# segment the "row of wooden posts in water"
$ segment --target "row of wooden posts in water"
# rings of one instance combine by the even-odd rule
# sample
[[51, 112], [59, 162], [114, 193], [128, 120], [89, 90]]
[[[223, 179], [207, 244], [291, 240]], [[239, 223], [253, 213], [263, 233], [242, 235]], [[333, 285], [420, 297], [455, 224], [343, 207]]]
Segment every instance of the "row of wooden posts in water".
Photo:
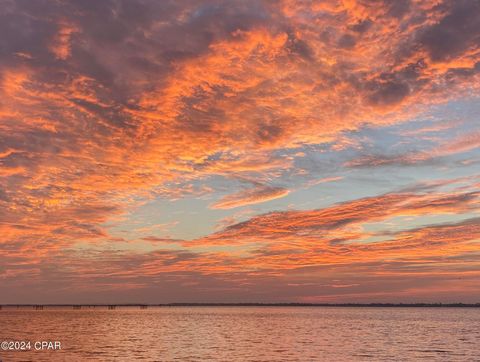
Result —
[[[115, 305], [107, 305], [103, 306], [95, 305], [77, 305], [67, 306], [61, 305], [63, 306], [58, 306], [63, 308], [68, 307], [72, 307], [73, 310], [89, 309], [106, 308], [109, 310], [114, 310], [118, 307]], [[14, 306], [9, 306], [5, 308], [6, 309], [20, 309], [24, 310], [26, 309], [41, 310], [45, 310], [43, 309], [47, 306], [41, 305], [27, 305], [29, 306], [21, 305], [18, 305]], [[138, 307], [141, 309], [146, 309], [149, 307], [146, 305], [140, 305], [136, 307]], [[5, 307], [0, 305], [0, 310], [4, 309], [4, 308]]]

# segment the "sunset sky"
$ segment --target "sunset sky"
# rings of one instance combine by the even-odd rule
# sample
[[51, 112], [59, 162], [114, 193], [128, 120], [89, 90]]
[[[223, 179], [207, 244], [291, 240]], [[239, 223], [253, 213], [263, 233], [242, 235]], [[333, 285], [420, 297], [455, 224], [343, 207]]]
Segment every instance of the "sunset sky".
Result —
[[294, 0], [196, 1], [86, 0], [26, 1], [0, 0], [0, 303], [329, 302], [480, 302], [480, 2], [475, 0], [366, 0], [320, 1]]

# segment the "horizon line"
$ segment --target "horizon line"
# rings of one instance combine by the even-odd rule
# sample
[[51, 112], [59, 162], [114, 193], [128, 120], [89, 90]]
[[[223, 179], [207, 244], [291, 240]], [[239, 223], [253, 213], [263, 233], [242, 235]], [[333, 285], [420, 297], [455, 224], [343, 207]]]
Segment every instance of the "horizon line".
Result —
[[432, 303], [426, 303], [422, 302], [416, 303], [312, 303], [290, 302], [269, 303], [253, 302], [224, 303], [208, 302], [186, 303], [188, 302], [176, 302], [172, 303], [57, 303], [48, 303], [44, 304], [36, 303], [12, 303], [0, 304], [0, 308], [7, 307], [31, 307], [35, 308], [42, 307], [115, 307], [228, 307], [243, 306], [247, 307], [251, 306], [280, 307], [459, 307], [480, 308], [480, 302], [472, 303], [444, 303], [440, 302]]

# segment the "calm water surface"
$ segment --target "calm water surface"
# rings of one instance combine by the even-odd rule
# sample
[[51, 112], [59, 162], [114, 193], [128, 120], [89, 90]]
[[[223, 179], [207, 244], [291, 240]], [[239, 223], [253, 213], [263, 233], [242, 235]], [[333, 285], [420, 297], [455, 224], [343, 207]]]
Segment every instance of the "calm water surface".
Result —
[[276, 307], [162, 307], [164, 308], [100, 310], [0, 310], [0, 340], [61, 341], [62, 347], [60, 351], [0, 352], [0, 358], [3, 362], [16, 361], [227, 361], [401, 361], [414, 360], [437, 361], [480, 361], [480, 309], [454, 308], [369, 308]]

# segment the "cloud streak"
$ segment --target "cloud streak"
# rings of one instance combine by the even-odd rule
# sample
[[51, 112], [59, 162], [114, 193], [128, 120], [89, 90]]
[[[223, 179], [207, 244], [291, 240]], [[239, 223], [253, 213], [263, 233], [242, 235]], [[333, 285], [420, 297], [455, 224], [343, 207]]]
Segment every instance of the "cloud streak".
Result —
[[261, 185], [254, 188], [245, 190], [232, 195], [228, 195], [211, 205], [212, 208], [217, 209], [229, 209], [247, 205], [260, 203], [284, 197], [289, 194], [289, 190], [279, 187], [274, 187]]

